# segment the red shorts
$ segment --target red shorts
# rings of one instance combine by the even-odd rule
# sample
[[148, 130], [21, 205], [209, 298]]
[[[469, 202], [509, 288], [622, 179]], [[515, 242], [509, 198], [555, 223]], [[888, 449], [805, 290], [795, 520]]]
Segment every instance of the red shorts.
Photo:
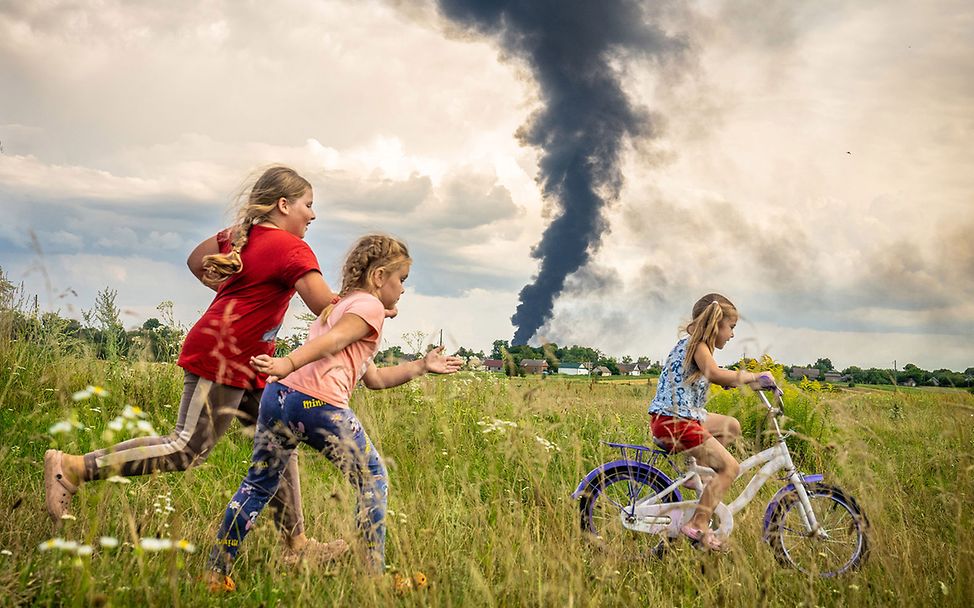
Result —
[[673, 453], [684, 451], [699, 446], [713, 436], [698, 421], [679, 417], [651, 414], [651, 429], [654, 437], [666, 446]]

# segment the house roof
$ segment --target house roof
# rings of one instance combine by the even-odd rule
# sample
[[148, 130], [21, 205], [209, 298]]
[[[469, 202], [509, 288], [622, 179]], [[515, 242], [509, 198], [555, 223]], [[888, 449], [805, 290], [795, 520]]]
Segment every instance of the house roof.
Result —
[[493, 367], [503, 367], [503, 362], [498, 359], [486, 359], [482, 362], [484, 366]]
[[547, 361], [543, 359], [540, 360], [536, 359], [522, 359], [521, 364], [522, 366], [537, 367], [542, 367], [547, 366]]
[[820, 370], [817, 368], [810, 368], [794, 367], [791, 372], [791, 376], [796, 378], [804, 376], [810, 379], [816, 379], [820, 374]]

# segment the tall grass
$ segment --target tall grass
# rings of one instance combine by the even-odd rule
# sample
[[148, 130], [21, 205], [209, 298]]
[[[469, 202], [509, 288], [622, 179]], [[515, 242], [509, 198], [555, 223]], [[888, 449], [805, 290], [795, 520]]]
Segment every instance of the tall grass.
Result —
[[[39, 336], [16, 341], [0, 330], [0, 550], [0, 605], [400, 605], [471, 606], [551, 605], [780, 606], [970, 605], [974, 599], [974, 431], [974, 397], [962, 392], [875, 393], [850, 391], [809, 396], [788, 389], [789, 414], [799, 429], [803, 469], [820, 472], [856, 497], [871, 521], [872, 555], [861, 570], [837, 580], [815, 580], [779, 566], [759, 536], [765, 501], [776, 488], [769, 488], [736, 519], [733, 552], [723, 556], [702, 555], [680, 543], [662, 560], [630, 555], [624, 547], [596, 547], [585, 542], [578, 528], [577, 505], [569, 496], [586, 472], [614, 455], [601, 441], [648, 442], [646, 411], [651, 385], [504, 378], [469, 374], [420, 380], [390, 391], [357, 390], [351, 403], [389, 464], [391, 487], [387, 560], [392, 571], [427, 573], [429, 588], [398, 595], [387, 577], [369, 578], [354, 559], [322, 567], [287, 567], [281, 564], [281, 546], [268, 516], [247, 539], [234, 573], [240, 591], [229, 597], [208, 595], [198, 581], [219, 516], [247, 468], [251, 439], [237, 429], [228, 434], [203, 465], [184, 474], [132, 478], [131, 484], [96, 483], [82, 488], [72, 504], [77, 520], [65, 522], [61, 537], [96, 546], [90, 557], [37, 548], [54, 533], [44, 511], [41, 466], [44, 449], [53, 446], [75, 452], [103, 446], [104, 427], [128, 404], [142, 407], [157, 430], [173, 428], [182, 384], [181, 371], [173, 365], [94, 361]], [[301, 448], [304, 507], [311, 536], [354, 540], [352, 492], [323, 457]], [[761, 446], [763, 419], [752, 395], [727, 391], [713, 405], [742, 417], [746, 431], [738, 456]], [[139, 539], [154, 536], [191, 541], [197, 552], [138, 550]], [[50, 425], [73, 416], [86, 429], [51, 436]], [[90, 384], [104, 387], [109, 395], [74, 401], [70, 395]], [[99, 536], [117, 537], [123, 544], [111, 550], [97, 546]]]

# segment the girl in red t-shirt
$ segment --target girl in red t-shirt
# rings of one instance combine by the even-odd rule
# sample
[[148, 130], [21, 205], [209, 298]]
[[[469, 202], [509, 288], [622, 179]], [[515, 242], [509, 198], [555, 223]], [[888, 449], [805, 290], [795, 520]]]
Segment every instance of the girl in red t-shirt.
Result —
[[380, 343], [385, 309], [392, 309], [400, 299], [411, 262], [405, 244], [389, 236], [369, 235], [359, 240], [344, 264], [341, 300], [310, 327], [309, 341], [283, 358], [260, 355], [250, 360], [255, 369], [272, 375], [261, 401], [251, 468], [227, 507], [210, 558], [209, 583], [214, 590], [235, 588], [228, 572], [243, 539], [278, 486], [283, 470], [300, 442], [326, 455], [344, 474], [357, 491], [357, 524], [364, 541], [367, 562], [375, 573], [383, 573], [387, 484], [387, 472], [378, 452], [348, 404], [349, 396], [359, 379], [371, 390], [395, 387], [428, 372], [453, 373], [461, 367], [461, 358], [442, 355], [442, 347], [430, 351], [424, 358], [392, 367], [377, 368], [372, 361]]
[[[185, 370], [184, 389], [175, 430], [167, 436], [137, 438], [81, 456], [48, 449], [44, 461], [46, 508], [56, 525], [67, 512], [71, 498], [81, 483], [114, 475], [135, 476], [156, 472], [184, 471], [203, 462], [235, 417], [248, 426], [255, 423], [264, 379], [248, 365], [252, 356], [273, 354], [276, 336], [295, 290], [314, 313], [319, 314], [335, 296], [323, 278], [315, 256], [303, 239], [308, 226], [314, 219], [311, 184], [290, 168], [278, 166], [267, 169], [257, 180], [239, 207], [235, 225], [200, 243], [188, 257], [188, 267], [199, 280], [217, 292], [213, 302], [187, 335], [177, 363]], [[276, 519], [295, 557], [310, 550], [328, 554], [328, 548], [305, 537], [296, 453], [287, 464], [283, 482], [275, 497]]]

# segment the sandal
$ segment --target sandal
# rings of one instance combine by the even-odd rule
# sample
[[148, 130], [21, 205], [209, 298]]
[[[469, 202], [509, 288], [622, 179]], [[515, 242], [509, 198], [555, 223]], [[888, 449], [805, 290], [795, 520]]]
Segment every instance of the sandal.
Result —
[[214, 593], [231, 593], [235, 591], [236, 587], [235, 583], [229, 575], [222, 575], [214, 570], [213, 572], [203, 578], [209, 592]]
[[680, 528], [680, 533], [687, 537], [691, 542], [695, 548], [708, 550], [710, 551], [723, 553], [728, 551], [726, 545], [720, 540], [716, 536], [711, 530], [702, 530], [694, 528], [688, 525], [685, 525]]
[[78, 491], [78, 486], [68, 481], [63, 471], [62, 464], [63, 452], [58, 450], [50, 449], [45, 452], [44, 459], [44, 482], [46, 507], [49, 515], [56, 526], [60, 525], [63, 519], [68, 513], [72, 497]]
[[348, 553], [349, 549], [349, 545], [341, 538], [325, 543], [320, 542], [313, 538], [308, 538], [307, 543], [300, 551], [294, 551], [288, 550], [282, 558], [282, 561], [287, 565], [294, 565], [303, 561], [310, 562], [316, 565], [322, 564], [333, 561]]
[[393, 588], [397, 595], [403, 595], [412, 591], [424, 589], [428, 587], [428, 579], [424, 573], [416, 570], [411, 577], [396, 572], [393, 576]]

